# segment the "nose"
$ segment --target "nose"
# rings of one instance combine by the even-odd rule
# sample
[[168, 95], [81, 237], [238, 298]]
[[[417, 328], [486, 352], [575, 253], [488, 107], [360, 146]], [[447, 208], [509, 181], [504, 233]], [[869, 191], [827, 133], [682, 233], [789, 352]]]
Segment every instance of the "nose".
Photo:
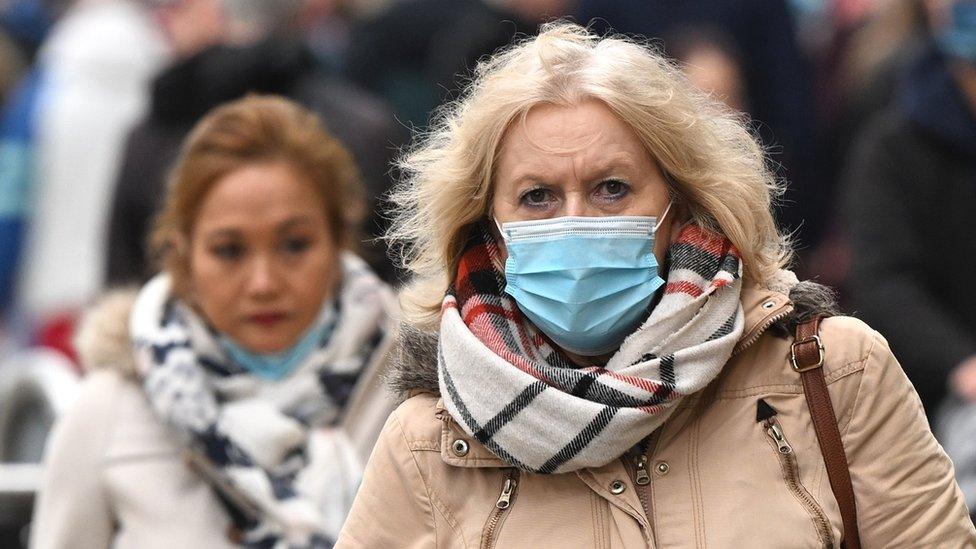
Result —
[[569, 193], [566, 197], [561, 215], [563, 216], [596, 217], [602, 215], [600, 210], [585, 198], [587, 197], [581, 193]]
[[247, 291], [251, 296], [260, 298], [274, 296], [280, 290], [280, 277], [273, 259], [267, 255], [263, 254], [259, 254], [254, 257], [250, 266], [247, 283]]

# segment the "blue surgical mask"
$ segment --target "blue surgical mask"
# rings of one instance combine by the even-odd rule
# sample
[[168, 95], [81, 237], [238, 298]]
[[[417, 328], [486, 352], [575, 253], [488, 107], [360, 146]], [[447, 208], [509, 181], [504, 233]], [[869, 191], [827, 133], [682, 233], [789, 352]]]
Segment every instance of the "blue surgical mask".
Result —
[[949, 25], [939, 34], [938, 41], [939, 47], [945, 54], [960, 58], [976, 64], [976, 0], [959, 0], [950, 7]]
[[289, 348], [278, 353], [270, 354], [262, 354], [249, 351], [227, 337], [219, 337], [219, 343], [221, 348], [228, 357], [236, 364], [246, 369], [253, 374], [266, 380], [277, 381], [287, 376], [306, 360], [314, 351], [322, 346], [329, 336], [334, 326], [334, 322], [322, 322], [320, 318], [298, 341]]
[[[597, 356], [617, 349], [625, 337], [634, 331], [646, 316], [654, 294], [665, 283], [658, 273], [658, 263], [653, 251], [655, 234], [660, 224], [654, 217], [628, 216], [607, 217], [564, 217], [534, 221], [509, 222], [499, 226], [509, 254], [505, 266], [506, 285], [505, 292], [514, 298], [520, 309], [538, 328], [563, 349], [585, 356]], [[664, 219], [670, 209], [670, 204], [660, 218]]]

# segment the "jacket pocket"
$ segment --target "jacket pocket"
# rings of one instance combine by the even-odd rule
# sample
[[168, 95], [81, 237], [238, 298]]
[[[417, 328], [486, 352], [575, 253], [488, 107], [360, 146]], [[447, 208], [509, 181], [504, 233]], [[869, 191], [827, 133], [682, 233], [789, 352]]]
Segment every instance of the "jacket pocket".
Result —
[[520, 475], [520, 470], [512, 468], [504, 482], [501, 488], [499, 496], [485, 523], [480, 547], [483, 549], [490, 549], [494, 547], [504, 520], [510, 511], [514, 503], [517, 492]]
[[758, 423], [764, 430], [771, 447], [775, 450], [782, 470], [783, 477], [789, 490], [811, 518], [823, 546], [829, 548], [833, 547], [833, 540], [832, 529], [829, 519], [821, 506], [801, 483], [799, 473], [798, 464], [794, 450], [788, 439], [787, 435], [780, 424], [776, 419], [776, 411], [763, 400], [759, 400]]

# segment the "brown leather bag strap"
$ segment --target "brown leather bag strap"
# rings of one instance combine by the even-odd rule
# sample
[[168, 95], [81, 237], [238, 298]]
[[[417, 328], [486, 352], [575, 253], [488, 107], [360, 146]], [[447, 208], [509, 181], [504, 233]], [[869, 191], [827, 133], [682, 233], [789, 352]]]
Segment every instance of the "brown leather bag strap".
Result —
[[839, 506], [844, 526], [844, 542], [841, 546], [847, 549], [860, 549], [855, 499], [849, 467], [835, 414], [822, 368], [826, 353], [819, 336], [819, 326], [822, 318], [818, 316], [799, 324], [796, 330], [795, 340], [791, 347], [791, 362], [794, 369], [800, 373], [806, 399], [811, 415], [812, 421], [826, 466], [830, 486]]

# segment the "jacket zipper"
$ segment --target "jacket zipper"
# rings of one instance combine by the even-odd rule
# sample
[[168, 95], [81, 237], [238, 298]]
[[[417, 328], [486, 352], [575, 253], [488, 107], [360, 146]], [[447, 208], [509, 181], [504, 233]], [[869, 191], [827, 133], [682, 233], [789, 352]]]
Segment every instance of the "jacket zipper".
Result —
[[750, 338], [740, 344], [737, 349], [733, 352], [733, 356], [740, 354], [757, 341], [766, 330], [776, 322], [784, 318], [790, 314], [791, 309], [787, 307], [787, 310], [770, 317], [764, 321]]
[[649, 456], [658, 439], [656, 431], [636, 445], [635, 451], [630, 454], [628, 459], [624, 459], [625, 468], [631, 476], [631, 478], [635, 485], [635, 489], [649, 525], [652, 517], [652, 507], [650, 499], [650, 490], [651, 478], [649, 472]]
[[774, 416], [762, 421], [762, 425], [765, 429], [766, 435], [776, 444], [780, 462], [788, 488], [813, 517], [819, 535], [824, 547], [832, 547], [832, 529], [828, 518], [818, 503], [800, 482], [796, 457], [793, 449], [781, 427]]
[[501, 492], [495, 504], [495, 508], [492, 512], [485, 527], [481, 545], [482, 549], [489, 549], [494, 547], [496, 530], [502, 519], [510, 509], [517, 491], [520, 472], [518, 469], [512, 469], [510, 474], [506, 479]]

